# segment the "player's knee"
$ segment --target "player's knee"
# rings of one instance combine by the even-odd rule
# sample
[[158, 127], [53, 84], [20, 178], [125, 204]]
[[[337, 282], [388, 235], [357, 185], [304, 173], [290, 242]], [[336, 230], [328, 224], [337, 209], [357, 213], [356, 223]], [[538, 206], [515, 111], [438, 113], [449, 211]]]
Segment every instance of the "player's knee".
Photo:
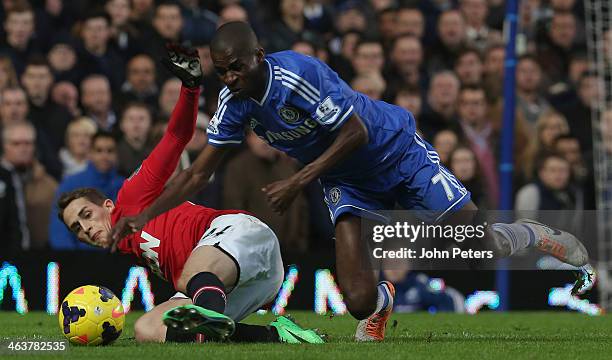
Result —
[[156, 326], [146, 315], [139, 318], [136, 322], [134, 326], [134, 330], [135, 336], [136, 341], [140, 343], [149, 342], [163, 342], [164, 340], [161, 335], [161, 326]]
[[370, 289], [366, 286], [362, 286], [364, 287], [348, 289], [343, 291], [344, 299], [350, 314], [355, 318], [359, 320], [366, 318], [373, 314], [376, 308], [377, 292], [376, 288]]

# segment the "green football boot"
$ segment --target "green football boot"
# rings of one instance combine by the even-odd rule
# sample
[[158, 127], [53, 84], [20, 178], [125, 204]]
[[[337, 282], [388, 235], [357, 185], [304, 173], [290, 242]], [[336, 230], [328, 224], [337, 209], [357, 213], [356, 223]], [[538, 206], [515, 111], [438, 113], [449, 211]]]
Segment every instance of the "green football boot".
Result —
[[313, 330], [309, 329], [304, 329], [302, 328], [289, 318], [285, 316], [280, 316], [269, 325], [277, 329], [278, 334], [281, 341], [282, 342], [294, 344], [305, 343], [320, 344], [324, 343], [323, 338]]
[[214, 340], [225, 340], [235, 332], [235, 324], [232, 319], [223, 314], [194, 305], [186, 305], [176, 307], [163, 314], [163, 321], [165, 325], [178, 331], [185, 333], [201, 333], [205, 335], [207, 339]]

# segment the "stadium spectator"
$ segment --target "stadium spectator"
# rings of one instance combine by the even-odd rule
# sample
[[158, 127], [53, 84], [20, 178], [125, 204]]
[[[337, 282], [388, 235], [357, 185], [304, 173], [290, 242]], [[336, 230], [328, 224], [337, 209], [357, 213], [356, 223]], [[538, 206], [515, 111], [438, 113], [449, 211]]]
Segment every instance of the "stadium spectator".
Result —
[[350, 31], [355, 31], [363, 33], [367, 32], [368, 28], [368, 24], [366, 16], [363, 10], [357, 2], [348, 1], [341, 5], [336, 13], [336, 19], [335, 23], [336, 29], [339, 34], [344, 34]]
[[163, 84], [159, 95], [158, 102], [158, 113], [157, 120], [164, 122], [168, 120], [171, 113], [180, 95], [181, 80], [174, 78], [170, 78]]
[[580, 140], [580, 145], [583, 150], [589, 152], [593, 148], [592, 131], [592, 111], [596, 109], [599, 101], [603, 100], [605, 86], [603, 81], [595, 72], [587, 71], [582, 74], [579, 79], [577, 85], [577, 96], [573, 101], [559, 106], [559, 111], [564, 114], [568, 122], [570, 132]]
[[388, 61], [389, 64], [388, 69], [385, 73], [386, 79], [389, 84], [390, 91], [393, 92], [402, 87], [408, 87], [417, 88], [424, 90], [427, 79], [427, 77], [422, 66], [424, 58], [423, 50], [420, 41], [412, 35], [402, 35], [394, 39], [391, 46]]
[[123, 183], [124, 178], [118, 175], [116, 170], [117, 162], [117, 145], [115, 139], [109, 133], [99, 132], [93, 136], [91, 150], [89, 156], [89, 161], [85, 170], [70, 176], [64, 178], [57, 189], [53, 203], [53, 207], [50, 216], [44, 218], [49, 220], [49, 242], [52, 249], [57, 250], [94, 250], [96, 248], [78, 241], [58, 217], [57, 199], [64, 193], [82, 187], [92, 187], [99, 190], [111, 199], [116, 199], [118, 191]]
[[[458, 145], [459, 139], [457, 133], [451, 130], [442, 130], [435, 134], [433, 139], [432, 144], [436, 150], [440, 158], [440, 162], [444, 165], [448, 167], [452, 172], [452, 167], [449, 166], [450, 155], [455, 149]], [[456, 177], [458, 175], [455, 173]]]
[[563, 115], [551, 109], [541, 114], [535, 125], [535, 139], [531, 142], [528, 154], [525, 158], [521, 168], [525, 179], [530, 180], [535, 176], [535, 163], [538, 156], [543, 153], [553, 151], [554, 140], [558, 137], [569, 133], [569, 127], [567, 121]]
[[72, 116], [66, 108], [54, 102], [50, 95], [51, 87], [53, 83], [53, 75], [49, 66], [44, 57], [31, 58], [26, 65], [24, 72], [21, 77], [21, 83], [28, 96], [29, 102], [29, 111], [27, 117], [34, 125], [37, 130], [38, 136], [44, 135], [48, 140], [51, 147], [49, 150], [57, 154], [64, 145], [64, 139], [66, 130], [68, 123], [72, 120]]
[[104, 8], [110, 19], [110, 39], [113, 45], [118, 51], [123, 60], [126, 61], [137, 54], [142, 51], [142, 46], [140, 42], [142, 38], [142, 33], [130, 20], [131, 4], [131, 0], [107, 0], [105, 4]]
[[306, 55], [314, 57], [316, 57], [316, 50], [314, 44], [305, 40], [298, 40], [291, 46], [291, 50]]
[[577, 28], [575, 15], [570, 12], [555, 12], [551, 20], [546, 41], [538, 45], [538, 59], [540, 64], [546, 64], [545, 73], [550, 82], [554, 83], [567, 80], [568, 70], [569, 60], [572, 53], [579, 49], [575, 44]]
[[102, 75], [90, 75], [81, 82], [81, 102], [83, 109], [83, 114], [93, 119], [96, 124], [98, 129], [109, 132], [116, 133], [118, 132], [117, 118], [114, 110], [112, 106], [111, 88], [108, 79]]
[[79, 94], [78, 90], [75, 85], [69, 82], [65, 81], [61, 81], [55, 83], [52, 88], [50, 96], [53, 101], [57, 104], [62, 106], [67, 109], [71, 116], [75, 118], [81, 115], [81, 110], [79, 107]]
[[0, 119], [4, 126], [19, 122], [26, 121], [28, 110], [28, 101], [26, 92], [21, 87], [12, 87], [3, 89], [0, 93]]
[[458, 146], [452, 150], [448, 156], [448, 160], [449, 168], [451, 171], [471, 193], [472, 201], [481, 209], [486, 209], [491, 207], [488, 204], [486, 192], [482, 179], [479, 164], [475, 154], [472, 149], [466, 146]]
[[354, 90], [362, 93], [374, 100], [382, 100], [382, 98], [386, 88], [386, 83], [383, 77], [379, 74], [375, 72], [356, 76], [351, 82], [351, 86]]
[[[223, 206], [227, 209], [244, 209], [254, 214], [272, 228], [277, 235], [283, 251], [300, 252], [306, 251], [308, 246], [308, 215], [307, 205], [304, 195], [300, 195], [296, 198], [296, 202], [292, 204], [282, 216], [276, 213], [266, 204], [265, 195], [260, 189], [271, 182], [291, 176], [297, 171], [294, 163], [277, 150], [271, 147], [257, 136], [254, 132], [250, 131], [246, 137], [246, 142], [249, 150], [244, 151], [228, 162], [224, 177], [223, 190]], [[242, 180], [245, 174], [249, 174], [249, 182], [245, 184]]]
[[0, 45], [0, 53], [9, 57], [11, 60], [17, 75], [20, 76], [29, 57], [42, 51], [34, 38], [35, 24], [35, 19], [34, 12], [27, 2], [23, 2], [7, 10], [3, 28], [6, 32], [6, 36], [4, 40]]
[[494, 131], [492, 123], [487, 117], [487, 104], [484, 89], [480, 87], [465, 87], [460, 91], [458, 111], [460, 127], [462, 132], [459, 137], [466, 142], [475, 154], [481, 169], [487, 196], [487, 202], [492, 208], [496, 208], [497, 203], [499, 196], [499, 182], [497, 164], [497, 160], [495, 152], [498, 134]]
[[457, 127], [457, 99], [459, 94], [460, 84], [458, 79], [454, 73], [449, 71], [444, 71], [433, 75], [430, 83], [426, 101], [423, 107], [419, 126], [425, 138], [431, 140], [438, 131], [449, 128]]
[[152, 149], [152, 147], [148, 140], [152, 124], [152, 115], [146, 104], [140, 103], [130, 103], [125, 107], [120, 120], [120, 126], [123, 136], [117, 145], [118, 161], [117, 171], [119, 175], [126, 177], [130, 176], [141, 164], [143, 160], [147, 157]]
[[182, 31], [185, 38], [195, 42], [209, 42], [211, 39], [218, 25], [219, 17], [212, 11], [208, 10], [206, 6], [201, 6], [199, 0], [180, 0], [182, 11], [182, 15], [184, 23]]
[[537, 164], [537, 176], [534, 182], [526, 185], [519, 190], [516, 196], [515, 207], [516, 211], [557, 210], [578, 210], [583, 208], [583, 194], [577, 189], [572, 187], [570, 182], [571, 172], [569, 163], [562, 155], [555, 153], [544, 153], [540, 155]]
[[158, 100], [158, 88], [156, 82], [156, 69], [154, 60], [149, 56], [145, 54], [139, 54], [130, 59], [127, 65], [126, 74], [126, 80], [123, 84], [115, 102], [114, 102], [120, 111], [123, 111], [124, 107], [131, 102], [137, 101], [145, 103], [152, 109], [156, 108]]
[[576, 188], [584, 194], [584, 209], [595, 209], [595, 185], [594, 172], [592, 164], [592, 159], [585, 159], [578, 139], [570, 134], [565, 135], [560, 135], [554, 140], [553, 151], [561, 155], [569, 162], [571, 171], [571, 180], [572, 186]]
[[485, 49], [493, 34], [492, 30], [488, 26], [486, 22], [489, 8], [488, 10], [487, 0], [460, 0], [460, 9], [466, 24], [466, 36], [468, 44], [482, 51]]
[[[30, 123], [27, 118], [28, 110], [28, 101], [26, 93], [22, 88], [16, 87], [11, 88], [6, 88], [0, 91], [0, 119], [3, 126], [25, 122]], [[60, 179], [62, 170], [58, 155], [47, 134], [36, 128], [37, 135], [36, 136], [36, 154], [38, 159], [49, 173], [56, 179]]]
[[[181, 35], [184, 23], [181, 9], [178, 3], [170, 1], [162, 1], [156, 6], [152, 23], [152, 29], [142, 35], [147, 39], [147, 45], [144, 50], [149, 54], [151, 58], [157, 60], [163, 58], [167, 52], [165, 47], [166, 43], [171, 42], [179, 43], [184, 39]], [[167, 80], [172, 75], [156, 60], [157, 68], [157, 75], [160, 82]]]
[[145, 30], [149, 30], [154, 16], [155, 10], [155, 0], [131, 0], [131, 11], [130, 18], [134, 25], [140, 32], [144, 34]]
[[422, 107], [423, 100], [420, 92], [418, 89], [410, 88], [400, 88], [396, 93], [393, 99], [392, 103], [401, 107], [411, 112], [417, 121], [417, 127], [420, 128], [420, 118]]
[[51, 48], [47, 54], [47, 59], [54, 75], [55, 81], [69, 81], [77, 84], [81, 75], [77, 66], [77, 56], [75, 46], [71, 40], [67, 38], [60, 38], [54, 42]]
[[12, 186], [15, 191], [15, 196], [17, 207], [18, 222], [21, 230], [21, 250], [39, 250], [47, 248], [48, 237], [47, 226], [54, 193], [57, 187], [57, 182], [47, 173], [45, 169], [35, 158], [36, 142], [36, 132], [33, 126], [26, 122], [19, 122], [3, 127], [3, 154], [0, 162], [2, 167], [11, 173]]
[[305, 0], [281, 0], [277, 11], [278, 15], [274, 17], [275, 21], [266, 27], [263, 43], [269, 52], [273, 52], [291, 49], [292, 44], [301, 38], [312, 38], [316, 36], [312, 30], [306, 28], [306, 20], [304, 16], [304, 10]]
[[378, 32], [381, 36], [381, 40], [386, 49], [388, 48], [393, 40], [396, 36], [397, 10], [393, 7], [389, 7], [378, 11], [377, 16]]
[[453, 65], [460, 50], [465, 46], [466, 38], [466, 26], [464, 18], [458, 10], [446, 10], [438, 17], [437, 28], [438, 38], [432, 46], [428, 48], [428, 52], [426, 57], [428, 70], [431, 73], [442, 70], [448, 69], [452, 69]]
[[111, 37], [109, 16], [103, 12], [93, 12], [85, 16], [81, 23], [81, 28], [80, 35], [81, 43], [77, 49], [77, 66], [80, 80], [91, 74], [103, 74], [108, 78], [112, 88], [119, 89], [125, 76], [125, 65], [124, 61], [119, 54], [113, 47], [109, 46]]
[[82, 171], [87, 167], [87, 162], [91, 147], [91, 141], [93, 136], [96, 132], [96, 128], [92, 119], [86, 117], [82, 117], [74, 120], [68, 125], [66, 133], [65, 147], [60, 150], [59, 156], [63, 166], [63, 177], [69, 176]]
[[550, 108], [550, 105], [542, 94], [542, 71], [540, 65], [535, 58], [529, 55], [525, 55], [519, 58], [516, 67], [516, 91], [517, 97], [516, 99], [517, 109], [527, 122], [532, 127], [543, 112]]
[[396, 14], [395, 27], [395, 36], [406, 35], [412, 35], [418, 39], [422, 39], [424, 34], [425, 26], [425, 22], [424, 17], [422, 13], [418, 8], [406, 7], [402, 7], [397, 10]]
[[504, 64], [505, 50], [504, 46], [500, 44], [495, 44], [488, 48], [485, 53], [483, 67], [483, 86], [486, 90], [489, 103], [494, 103], [501, 97], [502, 93], [503, 81], [505, 68]]
[[478, 50], [474, 48], [465, 48], [458, 54], [456, 63], [454, 65], [454, 70], [463, 86], [478, 86], [482, 84], [483, 74], [484, 71], [481, 56]]
[[232, 3], [234, 4], [229, 4], [225, 6], [220, 10], [219, 15], [217, 22], [217, 27], [218, 27], [226, 23], [234, 21], [238, 21], [249, 22], [248, 15], [246, 11], [241, 5], [237, 3]]
[[354, 57], [352, 59], [352, 64], [355, 76], [364, 75], [373, 73], [380, 74], [382, 73], [385, 60], [384, 55], [383, 47], [377, 40], [371, 39], [363, 39], [355, 45]]
[[13, 87], [18, 86], [16, 73], [10, 58], [6, 56], [0, 56], [0, 91], [8, 87]]

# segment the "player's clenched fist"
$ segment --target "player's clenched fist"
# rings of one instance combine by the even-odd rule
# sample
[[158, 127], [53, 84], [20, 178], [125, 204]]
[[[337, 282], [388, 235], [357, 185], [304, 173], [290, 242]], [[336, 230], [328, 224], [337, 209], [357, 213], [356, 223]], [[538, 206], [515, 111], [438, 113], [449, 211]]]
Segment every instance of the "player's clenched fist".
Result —
[[281, 214], [288, 208], [298, 194], [301, 189], [297, 182], [291, 178], [283, 180], [266, 185], [262, 190], [266, 195], [268, 201], [274, 211]]
[[183, 83], [186, 87], [193, 88], [200, 86], [203, 76], [198, 53], [195, 48], [185, 47], [174, 43], [165, 44], [168, 52], [168, 58], [163, 58], [161, 61], [174, 75], [181, 79]]

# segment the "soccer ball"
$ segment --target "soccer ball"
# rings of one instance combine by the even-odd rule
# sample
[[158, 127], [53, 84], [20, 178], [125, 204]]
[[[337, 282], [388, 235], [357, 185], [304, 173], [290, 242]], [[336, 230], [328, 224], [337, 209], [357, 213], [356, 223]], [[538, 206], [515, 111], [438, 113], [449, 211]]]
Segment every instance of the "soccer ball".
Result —
[[118, 338], [123, 330], [125, 318], [124, 310], [121, 301], [108, 289], [102, 286], [86, 285], [78, 288], [69, 293], [62, 302], [59, 313], [59, 326], [65, 337], [73, 344], [93, 346], [110, 344]]

